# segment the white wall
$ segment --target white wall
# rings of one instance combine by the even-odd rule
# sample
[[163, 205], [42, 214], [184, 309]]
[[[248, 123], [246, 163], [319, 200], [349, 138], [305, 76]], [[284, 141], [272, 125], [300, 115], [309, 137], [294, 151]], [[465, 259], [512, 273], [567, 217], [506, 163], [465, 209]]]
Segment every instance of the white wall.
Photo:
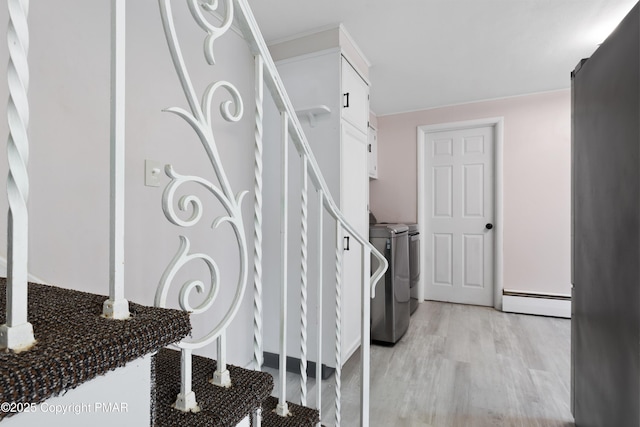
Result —
[[504, 117], [504, 288], [510, 290], [545, 293], [570, 294], [570, 128], [571, 110], [569, 90], [553, 92], [459, 105], [378, 117], [378, 179], [370, 181], [371, 191], [370, 202], [372, 211], [380, 222], [417, 222], [417, 201], [416, 138], [418, 126], [462, 121], [493, 117]]
[[[30, 212], [30, 271], [35, 275], [63, 287], [104, 294], [108, 292], [109, 174], [109, 115], [110, 1], [58, 0], [54, 2], [32, 2], [29, 19], [31, 26], [31, 134], [29, 171], [31, 177]], [[235, 241], [228, 226], [212, 232], [210, 225], [223, 210], [210, 194], [201, 193], [206, 212], [198, 227], [182, 230], [166, 221], [161, 209], [162, 188], [144, 187], [144, 159], [150, 159], [173, 164], [178, 172], [203, 176], [215, 182], [215, 175], [195, 134], [183, 120], [161, 110], [166, 107], [187, 105], [171, 63], [156, 2], [128, 1], [126, 204], [126, 297], [132, 301], [151, 305], [159, 279], [178, 247], [178, 233], [192, 238], [192, 251], [208, 252], [219, 264], [222, 277], [220, 300], [222, 305], [230, 300], [237, 278], [238, 256]], [[184, 2], [172, 2], [187, 62], [194, 65], [191, 70], [199, 94], [213, 80], [226, 79], [236, 84], [249, 107], [240, 123], [230, 124], [220, 118], [217, 105], [225, 95], [217, 96], [213, 110], [215, 133], [221, 156], [225, 162], [233, 191], [251, 190], [243, 205], [250, 257], [252, 253], [253, 151], [253, 58], [237, 34], [231, 33], [216, 42], [217, 67], [207, 67], [202, 55], [203, 32], [193, 21]], [[242, 308], [229, 333], [230, 362], [241, 365], [248, 363], [252, 353], [252, 274]], [[188, 265], [177, 279], [174, 290], [188, 278], [208, 279], [203, 265]], [[192, 316], [196, 336], [221, 313], [211, 309], [209, 317]], [[0, 187], [4, 189], [7, 172], [6, 152], [0, 149]], [[0, 202], [0, 228], [6, 228], [6, 197], [2, 196]], [[0, 33], [5, 35], [8, 18], [6, 8], [0, 8]], [[0, 233], [0, 254], [6, 255], [6, 236]], [[8, 132], [5, 119], [0, 124], [0, 135], [4, 139]], [[6, 43], [0, 43], [0, 58], [8, 58]], [[4, 83], [0, 88], [0, 99], [8, 99], [7, 89]], [[1, 102], [0, 114], [6, 115], [6, 104]], [[177, 307], [175, 291], [169, 299]], [[3, 82], [6, 71], [0, 72]]]

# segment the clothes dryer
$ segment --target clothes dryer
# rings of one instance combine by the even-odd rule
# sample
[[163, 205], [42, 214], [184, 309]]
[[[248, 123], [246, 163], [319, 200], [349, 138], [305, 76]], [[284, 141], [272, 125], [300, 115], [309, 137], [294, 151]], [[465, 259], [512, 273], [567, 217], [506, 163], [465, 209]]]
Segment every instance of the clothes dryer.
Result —
[[[370, 226], [370, 241], [380, 252], [384, 254], [389, 264], [388, 270], [378, 283], [376, 289], [376, 295], [371, 302], [371, 340], [380, 342], [394, 344], [404, 335], [408, 328], [410, 319], [410, 280], [408, 227], [403, 224], [378, 224]], [[372, 257], [371, 267], [373, 272], [377, 267], [377, 261]]]

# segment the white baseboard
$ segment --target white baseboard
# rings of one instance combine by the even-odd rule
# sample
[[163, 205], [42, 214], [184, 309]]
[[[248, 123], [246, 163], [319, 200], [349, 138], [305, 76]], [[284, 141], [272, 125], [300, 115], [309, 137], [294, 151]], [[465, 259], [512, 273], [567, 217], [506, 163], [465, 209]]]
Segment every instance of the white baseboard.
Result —
[[[7, 261], [5, 257], [1, 256], [0, 257], [0, 277], [7, 277]], [[49, 283], [40, 278], [29, 273], [28, 276], [28, 280], [31, 282], [42, 284], [47, 284]]]
[[349, 345], [349, 347], [346, 347], [346, 352], [344, 347], [343, 346], [342, 362], [343, 367], [349, 359], [360, 347], [361, 341], [359, 336], [356, 340]]
[[503, 311], [507, 312], [566, 318], [571, 318], [571, 302], [570, 298], [564, 297], [560, 298], [557, 296], [547, 296], [539, 294], [521, 294], [506, 292], [503, 296]]

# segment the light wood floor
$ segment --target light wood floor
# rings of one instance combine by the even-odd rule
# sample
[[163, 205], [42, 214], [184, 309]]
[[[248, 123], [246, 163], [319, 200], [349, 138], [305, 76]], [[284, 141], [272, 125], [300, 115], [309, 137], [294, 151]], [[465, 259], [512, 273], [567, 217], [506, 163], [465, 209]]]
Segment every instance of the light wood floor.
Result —
[[[409, 331], [394, 347], [371, 345], [371, 427], [424, 427], [477, 427], [500, 426], [535, 427], [565, 427], [574, 426], [569, 404], [570, 388], [570, 320], [503, 313], [490, 308], [431, 302], [424, 302], [412, 317]], [[355, 354], [345, 366], [343, 372], [342, 426], [351, 427], [359, 425], [359, 355]], [[323, 382], [323, 426], [333, 425], [334, 413], [334, 381]], [[287, 400], [299, 403], [299, 376], [288, 374]], [[315, 402], [314, 383], [310, 381], [309, 403]]]

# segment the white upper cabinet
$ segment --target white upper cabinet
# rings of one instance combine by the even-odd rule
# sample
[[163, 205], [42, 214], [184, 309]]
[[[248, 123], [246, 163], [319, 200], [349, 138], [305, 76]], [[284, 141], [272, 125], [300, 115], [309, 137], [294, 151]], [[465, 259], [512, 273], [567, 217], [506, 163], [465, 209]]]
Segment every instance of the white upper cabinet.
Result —
[[367, 133], [369, 113], [369, 87], [367, 83], [346, 59], [342, 56], [341, 64], [342, 114], [342, 118], [346, 120], [358, 129], [365, 133]]

